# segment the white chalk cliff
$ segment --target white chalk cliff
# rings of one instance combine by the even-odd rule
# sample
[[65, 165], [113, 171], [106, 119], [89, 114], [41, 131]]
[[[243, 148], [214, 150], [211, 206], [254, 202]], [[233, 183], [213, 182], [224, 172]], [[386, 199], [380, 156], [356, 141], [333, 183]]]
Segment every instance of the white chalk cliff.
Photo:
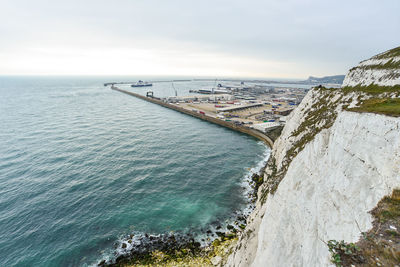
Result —
[[[227, 266], [331, 266], [330, 255], [326, 242], [333, 239], [354, 242], [359, 240], [361, 232], [368, 231], [372, 226], [372, 218], [369, 213], [385, 195], [389, 195], [393, 189], [400, 187], [400, 118], [372, 113], [361, 113], [346, 111], [345, 107], [357, 106], [360, 100], [369, 97], [365, 92], [355, 90], [346, 92], [341, 89], [314, 88], [310, 91], [301, 103], [291, 115], [279, 138], [275, 143], [262, 185], [259, 190], [256, 209], [248, 219], [248, 224], [227, 262]], [[351, 69], [344, 80], [343, 87], [359, 87], [371, 85], [390, 86], [400, 85], [399, 48], [376, 56]], [[398, 98], [400, 93], [397, 88], [385, 93], [386, 97]]]
[[400, 68], [398, 67], [400, 63], [400, 56], [389, 51], [384, 53], [379, 54], [367, 60], [360, 62], [360, 64], [354, 68], [352, 68], [346, 76], [343, 82], [343, 86], [354, 86], [361, 85], [366, 86], [372, 84], [372, 83], [383, 86], [391, 86], [400, 85]]

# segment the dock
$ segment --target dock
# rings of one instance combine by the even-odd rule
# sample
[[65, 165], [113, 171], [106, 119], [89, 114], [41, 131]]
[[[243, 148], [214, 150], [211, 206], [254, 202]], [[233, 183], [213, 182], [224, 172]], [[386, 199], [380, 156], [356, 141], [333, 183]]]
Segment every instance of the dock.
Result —
[[257, 130], [250, 128], [246, 126], [240, 125], [227, 121], [204, 114], [180, 107], [176, 105], [165, 102], [158, 98], [151, 96], [146, 96], [142, 95], [132, 92], [121, 89], [115, 86], [116, 83], [111, 83], [111, 89], [128, 95], [133, 96], [146, 101], [183, 113], [200, 119], [206, 121], [228, 128], [232, 130], [240, 132], [254, 137], [262, 141], [271, 148], [273, 147], [273, 140], [265, 134]]

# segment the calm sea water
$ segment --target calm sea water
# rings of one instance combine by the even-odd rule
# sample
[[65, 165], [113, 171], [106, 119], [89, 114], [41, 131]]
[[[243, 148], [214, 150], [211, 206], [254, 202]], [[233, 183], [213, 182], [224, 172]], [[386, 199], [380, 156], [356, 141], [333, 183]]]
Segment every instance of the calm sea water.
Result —
[[[243, 209], [248, 204], [244, 195], [243, 180], [250, 169], [265, 159], [268, 148], [253, 138], [105, 88], [102, 84], [110, 78], [77, 78], [0, 77], [0, 266], [83, 266], [95, 263], [101, 258], [113, 255], [115, 243], [125, 235], [133, 232], [164, 233], [170, 231], [200, 231], [216, 221], [224, 221], [236, 211]], [[174, 85], [180, 94], [211, 84], [206, 82], [187, 82]], [[157, 95], [173, 95], [174, 91], [170, 83], [155, 85], [153, 89]]]

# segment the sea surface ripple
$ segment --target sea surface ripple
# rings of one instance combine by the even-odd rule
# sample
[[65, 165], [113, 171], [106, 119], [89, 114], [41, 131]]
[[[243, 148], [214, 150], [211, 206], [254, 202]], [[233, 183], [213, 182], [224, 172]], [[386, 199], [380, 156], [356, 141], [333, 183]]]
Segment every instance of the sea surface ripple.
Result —
[[[199, 232], [218, 220], [223, 221], [237, 211], [245, 208], [248, 203], [244, 195], [245, 190], [243, 180], [250, 169], [265, 160], [267, 148], [260, 142], [253, 138], [105, 88], [102, 83], [109, 79], [92, 77], [0, 77], [0, 266], [85, 266], [113, 253], [113, 246], [121, 237], [134, 231], [146, 232], [155, 234], [188, 229]], [[180, 95], [207, 83], [185, 82], [176, 86]], [[173, 95], [170, 83], [154, 85], [153, 90], [159, 95]]]

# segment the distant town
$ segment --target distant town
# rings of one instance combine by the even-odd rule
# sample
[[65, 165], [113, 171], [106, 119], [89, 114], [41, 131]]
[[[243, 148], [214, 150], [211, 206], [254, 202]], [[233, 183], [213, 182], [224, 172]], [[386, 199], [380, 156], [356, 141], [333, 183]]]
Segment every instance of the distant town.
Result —
[[303, 88], [277, 87], [266, 86], [255, 83], [248, 84], [242, 81], [238, 86], [231, 82], [219, 83], [217, 87], [206, 89], [193, 90], [189, 96], [174, 96], [161, 99], [173, 105], [178, 105], [183, 108], [196, 112], [240, 125], [244, 125], [248, 127], [253, 128], [264, 133], [280, 126], [285, 122], [285, 117], [301, 102], [308, 90]]

